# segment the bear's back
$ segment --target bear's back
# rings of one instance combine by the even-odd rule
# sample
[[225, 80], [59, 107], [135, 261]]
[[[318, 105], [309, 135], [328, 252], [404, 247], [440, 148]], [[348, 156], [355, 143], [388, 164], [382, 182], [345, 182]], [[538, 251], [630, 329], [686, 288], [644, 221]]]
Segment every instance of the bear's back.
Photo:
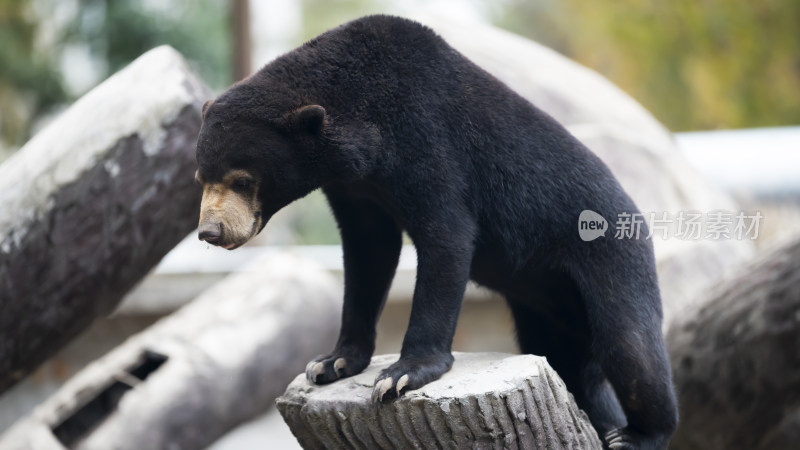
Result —
[[443, 39], [430, 28], [412, 20], [400, 17], [387, 15], [370, 15], [348, 22], [319, 35], [307, 42], [305, 46], [312, 46], [329, 41], [336, 41], [336, 45], [340, 46], [344, 43], [366, 43], [373, 47], [377, 47], [389, 44], [394, 44], [404, 46], [415, 43], [419, 44], [427, 41], [441, 45], [447, 45]]

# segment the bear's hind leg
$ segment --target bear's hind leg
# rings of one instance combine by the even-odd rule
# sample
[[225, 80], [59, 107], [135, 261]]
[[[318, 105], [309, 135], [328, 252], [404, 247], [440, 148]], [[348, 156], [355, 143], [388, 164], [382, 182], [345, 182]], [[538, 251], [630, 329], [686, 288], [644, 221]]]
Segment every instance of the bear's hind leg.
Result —
[[[672, 382], [672, 375], [661, 330], [661, 307], [658, 287], [654, 271], [650, 273], [650, 264], [609, 264], [608, 267], [625, 267], [628, 272], [596, 272], [578, 281], [583, 294], [592, 335], [592, 360], [598, 362], [604, 375], [611, 384], [627, 420], [627, 426], [606, 433], [604, 437], [610, 449], [631, 449], [654, 450], [666, 449], [671, 436], [677, 425], [677, 403]], [[607, 266], [598, 264], [594, 268]], [[641, 273], [630, 273], [637, 270]]]
[[[626, 422], [625, 416], [617, 400], [612, 387], [606, 379], [599, 364], [591, 360], [588, 337], [576, 332], [580, 327], [580, 318], [569, 325], [560, 325], [550, 317], [543, 316], [540, 312], [512, 299], [508, 301], [516, 325], [517, 339], [522, 353], [538, 355], [547, 357], [549, 363], [563, 380], [579, 407], [586, 412], [593, 426], [600, 436], [624, 426]], [[564, 290], [559, 297], [561, 301], [566, 301], [565, 296], [569, 296], [569, 290]]]
[[616, 396], [612, 386], [602, 371], [600, 365], [595, 362], [591, 362], [584, 367], [582, 372], [583, 404], [582, 408], [587, 414], [595, 429], [601, 438], [611, 432], [623, 428], [626, 424], [626, 417]]
[[642, 335], [641, 330], [621, 330], [617, 335], [618, 342], [614, 345], [597, 344], [605, 347], [603, 362], [603, 369], [615, 391], [627, 419], [627, 426], [605, 434], [605, 439], [610, 449], [630, 449], [659, 450], [667, 448], [670, 438], [677, 425], [677, 404], [671, 379], [671, 372], [663, 342], [660, 338], [661, 332], [659, 328], [657, 338], [646, 333]]

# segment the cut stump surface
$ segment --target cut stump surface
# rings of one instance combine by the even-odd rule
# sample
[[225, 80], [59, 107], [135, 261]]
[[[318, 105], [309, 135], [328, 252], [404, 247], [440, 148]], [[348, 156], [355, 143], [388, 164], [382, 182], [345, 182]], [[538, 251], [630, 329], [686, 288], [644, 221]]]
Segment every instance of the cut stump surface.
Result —
[[370, 403], [374, 381], [381, 370], [397, 360], [398, 355], [383, 355], [374, 357], [369, 367], [361, 374], [323, 386], [314, 385], [307, 381], [304, 374], [298, 375], [277, 402], [278, 409], [301, 445], [306, 449], [331, 448], [336, 449], [455, 448], [560, 449], [601, 449], [602, 445], [586, 414], [578, 408], [562, 381], [543, 357], [494, 353], [454, 353], [455, 361], [452, 369], [441, 378], [390, 403], [378, 405]]

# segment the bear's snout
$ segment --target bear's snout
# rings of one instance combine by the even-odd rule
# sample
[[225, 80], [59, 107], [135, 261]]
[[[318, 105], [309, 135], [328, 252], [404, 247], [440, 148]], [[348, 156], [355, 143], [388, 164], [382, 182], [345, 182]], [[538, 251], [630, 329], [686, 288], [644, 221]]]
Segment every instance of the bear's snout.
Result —
[[220, 241], [222, 234], [222, 223], [205, 223], [199, 228], [199, 232], [198, 236], [199, 240], [207, 242], [211, 244], [216, 244]]

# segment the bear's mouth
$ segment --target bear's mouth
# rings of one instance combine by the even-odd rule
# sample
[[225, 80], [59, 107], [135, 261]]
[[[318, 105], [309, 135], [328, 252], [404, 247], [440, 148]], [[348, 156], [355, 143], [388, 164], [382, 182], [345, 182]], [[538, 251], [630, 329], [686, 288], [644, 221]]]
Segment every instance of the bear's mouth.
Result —
[[221, 247], [227, 250], [234, 250], [240, 247], [246, 243], [260, 232], [263, 228], [265, 224], [261, 220], [261, 212], [257, 211], [254, 215], [255, 219], [251, 227], [250, 233], [243, 241], [239, 242], [231, 242], [224, 244], [217, 244]]
[[242, 246], [249, 241], [263, 229], [265, 224], [260, 203], [254, 196], [254, 191], [244, 192], [237, 191], [233, 183], [240, 181], [243, 171], [235, 171], [224, 178], [222, 182], [206, 184], [203, 188], [203, 196], [201, 202], [200, 222], [198, 226], [199, 232], [199, 239], [213, 245], [229, 250], [234, 250]]

